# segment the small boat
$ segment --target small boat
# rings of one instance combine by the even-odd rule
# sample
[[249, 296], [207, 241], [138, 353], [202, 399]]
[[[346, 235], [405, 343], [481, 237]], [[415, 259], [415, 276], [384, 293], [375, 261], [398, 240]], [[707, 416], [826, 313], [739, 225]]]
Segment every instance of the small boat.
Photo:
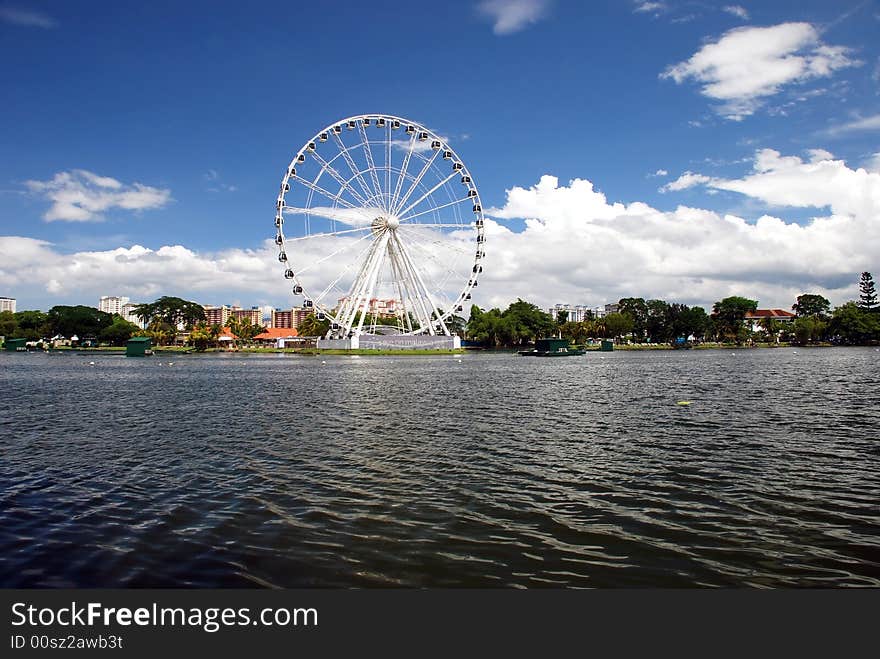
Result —
[[582, 349], [576, 349], [571, 347], [568, 340], [564, 339], [559, 339], [551, 338], [549, 339], [538, 339], [535, 345], [535, 349], [528, 351], [520, 351], [519, 354], [523, 356], [555, 357], [585, 355], [586, 350]]

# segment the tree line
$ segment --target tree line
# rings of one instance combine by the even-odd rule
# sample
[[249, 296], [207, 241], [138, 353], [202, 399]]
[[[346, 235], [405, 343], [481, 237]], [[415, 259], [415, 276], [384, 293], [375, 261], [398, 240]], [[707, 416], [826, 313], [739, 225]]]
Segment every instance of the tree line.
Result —
[[[807, 292], [799, 296], [791, 307], [796, 316], [793, 321], [783, 322], [771, 317], [763, 318], [755, 331], [745, 321], [745, 317], [757, 309], [759, 301], [737, 296], [727, 297], [714, 303], [710, 315], [703, 307], [635, 297], [620, 298], [617, 311], [598, 318], [591, 315], [581, 322], [570, 322], [564, 310], [555, 318], [532, 303], [519, 299], [504, 310], [497, 308], [485, 310], [473, 304], [468, 321], [455, 315], [447, 323], [451, 330], [464, 338], [491, 347], [521, 347], [543, 337], [560, 336], [578, 344], [597, 338], [621, 340], [625, 337], [635, 342], [670, 343], [680, 339], [742, 343], [753, 341], [807, 343], [868, 344], [880, 341], [880, 310], [875, 283], [870, 272], [862, 272], [859, 283], [859, 298], [832, 309], [830, 301], [822, 295]], [[175, 340], [180, 328], [190, 333], [190, 343], [200, 349], [216, 344], [223, 328], [208, 325], [203, 307], [197, 303], [174, 297], [164, 296], [151, 303], [137, 305], [135, 312], [146, 323], [144, 330], [122, 318], [91, 307], [58, 305], [47, 311], [0, 312], [0, 336], [38, 341], [55, 336], [93, 338], [112, 345], [123, 345], [132, 335], [147, 335], [158, 345], [165, 345]], [[226, 323], [238, 340], [250, 341], [264, 330], [262, 326], [233, 316]], [[310, 314], [298, 329], [302, 336], [322, 336], [329, 330], [329, 321]]]
[[795, 317], [793, 321], [781, 321], [773, 317], [762, 318], [756, 330], [746, 320], [746, 316], [758, 310], [758, 301], [739, 296], [730, 296], [715, 302], [709, 314], [703, 307], [637, 297], [621, 298], [617, 304], [617, 311], [598, 318], [589, 313], [585, 321], [570, 322], [566, 311], [559, 312], [556, 318], [520, 298], [503, 311], [497, 308], [485, 311], [474, 304], [463, 337], [490, 347], [519, 347], [542, 337], [560, 336], [580, 345], [592, 339], [630, 340], [639, 343], [674, 343], [682, 340], [713, 341], [742, 344], [755, 341], [805, 344], [823, 342], [852, 345], [880, 342], [880, 315], [875, 284], [871, 272], [863, 272], [860, 279], [859, 301], [850, 301], [832, 310], [830, 301], [822, 295], [807, 293], [798, 296], [792, 307]]

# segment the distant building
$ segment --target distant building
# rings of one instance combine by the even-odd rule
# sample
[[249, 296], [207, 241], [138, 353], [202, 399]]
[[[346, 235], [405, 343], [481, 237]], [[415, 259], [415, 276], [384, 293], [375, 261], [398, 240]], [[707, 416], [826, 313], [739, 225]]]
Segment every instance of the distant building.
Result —
[[308, 315], [312, 313], [312, 310], [299, 308], [294, 308], [287, 310], [283, 310], [277, 309], [273, 310], [271, 320], [271, 327], [281, 329], [297, 329]]
[[769, 318], [782, 323], [790, 323], [796, 318], [796, 314], [782, 309], [758, 309], [753, 312], [747, 313], [743, 318], [753, 332], [761, 329], [761, 324], [763, 320]]
[[231, 309], [225, 305], [221, 306], [203, 305], [205, 313], [207, 325], [219, 325], [224, 328], [229, 318]]
[[99, 300], [99, 310], [106, 313], [121, 315], [123, 306], [128, 304], [130, 301], [128, 297], [120, 296], [101, 296]]
[[567, 322], [582, 322], [593, 316], [593, 309], [585, 305], [557, 304], [547, 310], [555, 321], [558, 317], [559, 313], [563, 311], [567, 313]]
[[262, 307], [252, 307], [249, 309], [241, 309], [243, 308], [233, 306], [230, 310], [230, 316], [240, 321], [249, 320], [252, 325], [263, 326]]
[[0, 297], [0, 312], [7, 311], [14, 313], [16, 312], [16, 299], [8, 297]]
[[135, 312], [135, 308], [139, 304], [129, 302], [121, 306], [119, 314], [121, 316], [127, 321], [137, 325], [142, 328], [146, 327], [143, 321]]
[[298, 334], [296, 329], [284, 328], [267, 328], [264, 332], [254, 337], [255, 342], [264, 345], [270, 345], [276, 347], [284, 347], [286, 341], [297, 338]]

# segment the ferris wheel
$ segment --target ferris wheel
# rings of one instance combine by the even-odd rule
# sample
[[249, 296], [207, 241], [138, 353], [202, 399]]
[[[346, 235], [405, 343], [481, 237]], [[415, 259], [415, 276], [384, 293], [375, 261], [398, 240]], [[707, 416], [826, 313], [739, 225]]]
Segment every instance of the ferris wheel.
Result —
[[443, 137], [416, 122], [390, 115], [368, 114], [347, 118], [325, 127], [300, 148], [284, 173], [276, 205], [275, 227], [279, 258], [294, 295], [300, 297], [302, 308], [313, 311], [318, 319], [329, 321], [328, 338], [347, 338], [372, 333], [451, 335], [482, 270], [485, 240], [483, 215], [479, 193], [467, 167]]

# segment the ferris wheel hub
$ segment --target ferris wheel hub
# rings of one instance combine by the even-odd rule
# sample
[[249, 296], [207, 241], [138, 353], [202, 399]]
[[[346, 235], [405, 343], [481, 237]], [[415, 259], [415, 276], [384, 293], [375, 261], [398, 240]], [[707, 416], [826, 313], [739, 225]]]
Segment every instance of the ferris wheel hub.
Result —
[[398, 228], [400, 224], [400, 220], [395, 216], [391, 216], [385, 220], [386, 225], [389, 229], [393, 230]]

